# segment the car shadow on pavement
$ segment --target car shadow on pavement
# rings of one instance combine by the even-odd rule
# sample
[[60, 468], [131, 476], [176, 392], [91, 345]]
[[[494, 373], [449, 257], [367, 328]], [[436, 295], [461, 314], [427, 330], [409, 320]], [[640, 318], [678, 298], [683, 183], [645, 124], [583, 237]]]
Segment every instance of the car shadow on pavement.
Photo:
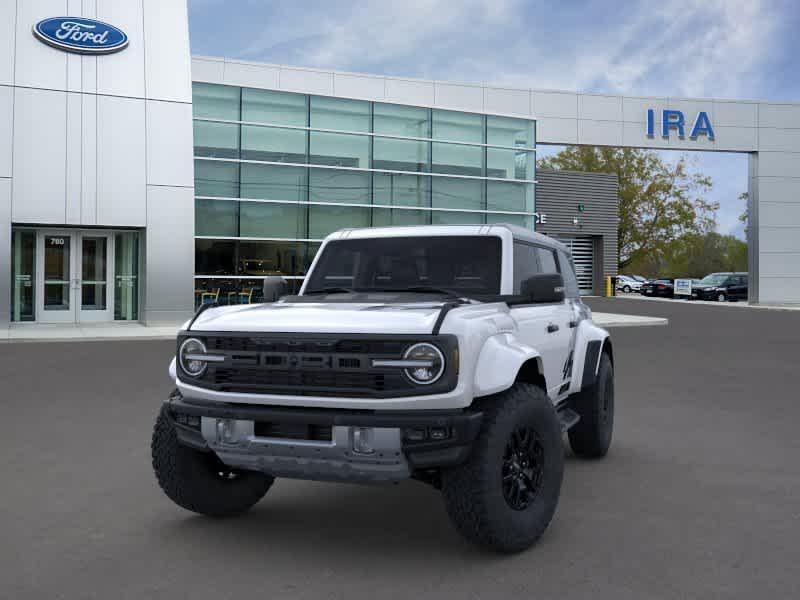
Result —
[[[328, 562], [341, 555], [343, 561], [375, 560], [376, 555], [386, 558], [419, 560], [420, 554], [448, 556], [457, 561], [474, 559], [483, 562], [494, 557], [502, 559], [502, 555], [476, 548], [461, 538], [451, 524], [439, 492], [420, 483], [411, 481], [393, 485], [369, 486], [354, 484], [329, 484], [301, 481], [279, 480], [262, 501], [247, 513], [234, 518], [214, 519], [174, 511], [164, 520], [159, 519], [162, 535], [181, 539], [183, 546], [208, 545], [238, 554], [252, 552], [254, 556], [267, 557], [273, 552], [291, 555], [296, 552], [311, 560], [315, 557]], [[544, 545], [551, 531], [547, 531], [539, 543]]]

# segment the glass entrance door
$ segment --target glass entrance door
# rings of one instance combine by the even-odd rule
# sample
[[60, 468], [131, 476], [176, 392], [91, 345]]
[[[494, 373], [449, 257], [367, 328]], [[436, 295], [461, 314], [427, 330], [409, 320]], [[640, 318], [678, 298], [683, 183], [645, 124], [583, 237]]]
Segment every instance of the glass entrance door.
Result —
[[40, 232], [38, 241], [39, 269], [37, 287], [38, 321], [45, 323], [66, 323], [75, 321], [74, 295], [73, 291], [75, 284], [73, 262], [73, 234], [61, 232]]
[[108, 284], [112, 279], [112, 237], [108, 232], [40, 231], [37, 242], [37, 250], [39, 269], [37, 280], [37, 320], [42, 323], [61, 323], [113, 321], [113, 287]]
[[78, 292], [79, 310], [79, 322], [106, 321], [113, 321], [113, 300], [110, 296], [113, 292], [109, 283], [112, 279], [110, 255], [111, 238], [109, 234], [81, 233], [76, 235], [80, 241], [80, 266], [79, 275], [80, 279]]

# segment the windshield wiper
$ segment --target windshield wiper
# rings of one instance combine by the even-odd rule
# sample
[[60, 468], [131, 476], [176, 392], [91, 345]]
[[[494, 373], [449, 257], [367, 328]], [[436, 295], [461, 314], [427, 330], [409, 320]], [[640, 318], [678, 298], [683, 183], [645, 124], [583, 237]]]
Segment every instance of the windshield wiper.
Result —
[[326, 287], [303, 292], [303, 296], [314, 295], [334, 294], [351, 293], [356, 293], [356, 291], [352, 289], [344, 287]]

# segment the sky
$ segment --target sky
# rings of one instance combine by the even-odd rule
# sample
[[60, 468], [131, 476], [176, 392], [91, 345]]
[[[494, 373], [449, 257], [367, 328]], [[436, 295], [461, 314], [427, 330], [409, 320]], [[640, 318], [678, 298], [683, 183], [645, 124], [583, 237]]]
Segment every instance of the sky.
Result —
[[[324, 0], [189, 0], [192, 53], [264, 62], [428, 79], [473, 82], [515, 87], [640, 95], [800, 101], [800, 80], [795, 62], [799, 49], [800, 3], [795, 0], [638, 0], [402, 0]], [[743, 228], [738, 218], [744, 207], [737, 195], [746, 190], [747, 156], [742, 154], [696, 153], [690, 155], [698, 170], [712, 177], [714, 187], [707, 199], [719, 202], [718, 231], [743, 237]], [[541, 156], [558, 149], [539, 146]], [[675, 153], [665, 153], [666, 160], [675, 160]]]

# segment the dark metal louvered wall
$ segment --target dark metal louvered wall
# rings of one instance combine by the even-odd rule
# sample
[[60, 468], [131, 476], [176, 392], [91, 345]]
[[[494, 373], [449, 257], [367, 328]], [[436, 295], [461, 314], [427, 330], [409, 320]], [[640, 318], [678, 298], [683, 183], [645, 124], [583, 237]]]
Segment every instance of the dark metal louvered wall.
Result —
[[[536, 226], [536, 231], [563, 241], [574, 248], [576, 268], [584, 273], [581, 284], [583, 293], [603, 294], [605, 289], [605, 276], [617, 275], [618, 261], [619, 186], [616, 175], [612, 174], [536, 169], [536, 211], [546, 216], [546, 222]], [[586, 210], [580, 212], [578, 206], [582, 204]], [[578, 225], [573, 222], [577, 217]], [[591, 279], [587, 271], [591, 270]]]

